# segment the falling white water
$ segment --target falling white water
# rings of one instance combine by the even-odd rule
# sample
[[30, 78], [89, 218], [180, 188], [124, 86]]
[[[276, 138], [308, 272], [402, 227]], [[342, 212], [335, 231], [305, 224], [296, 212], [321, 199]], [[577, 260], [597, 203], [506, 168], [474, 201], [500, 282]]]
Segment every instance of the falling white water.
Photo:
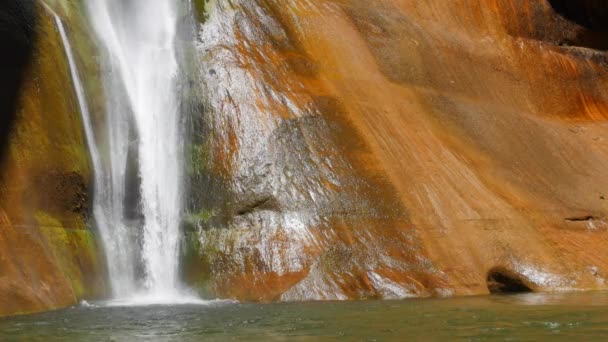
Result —
[[[133, 240], [125, 236], [126, 228], [114, 208], [120, 205], [116, 198], [121, 197], [119, 193], [115, 193], [111, 178], [104, 168], [97, 145], [91, 115], [78, 68], [76, 64], [72, 47], [63, 23], [57, 14], [47, 6], [44, 6], [53, 16], [60, 35], [68, 62], [71, 76], [83, 121], [86, 138], [90, 153], [93, 166], [95, 195], [93, 214], [107, 249], [109, 271], [111, 275], [114, 296], [126, 295], [135, 291], [134, 280], [134, 260], [132, 247], [128, 240]], [[117, 189], [123, 189], [118, 185]]]
[[[77, 86], [82, 98], [83, 115], [95, 170], [94, 216], [105, 248], [114, 298], [125, 301], [160, 303], [185, 302], [179, 286], [178, 271], [182, 178], [182, 133], [177, 90], [179, 67], [176, 56], [177, 12], [178, 0], [87, 0], [86, 4], [92, 25], [100, 43], [105, 88], [106, 108], [105, 136], [95, 138], [81, 85]], [[126, 214], [134, 204], [127, 201], [128, 193], [135, 191], [139, 194], [137, 209], [141, 217], [133, 218]], [[127, 175], [138, 171], [138, 183]], [[102, 152], [95, 146], [104, 142]], [[78, 75], [74, 75], [75, 82], [79, 82]]]

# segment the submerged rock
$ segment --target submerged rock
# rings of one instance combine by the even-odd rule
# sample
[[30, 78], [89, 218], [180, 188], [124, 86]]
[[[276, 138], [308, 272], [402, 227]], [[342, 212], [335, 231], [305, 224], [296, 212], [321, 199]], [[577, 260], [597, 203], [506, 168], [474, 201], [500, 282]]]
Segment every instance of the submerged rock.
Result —
[[[209, 1], [199, 35], [201, 93], [207, 95], [194, 149], [192, 212], [201, 213], [187, 234], [185, 278], [207, 295], [252, 300], [286, 300], [376, 298], [489, 293], [499, 282], [490, 273], [498, 268], [533, 291], [569, 289], [605, 289], [602, 275], [608, 271], [605, 191], [608, 187], [608, 106], [608, 67], [597, 9], [591, 6], [574, 15], [567, 1], [523, 1], [305, 0]], [[571, 217], [590, 217], [594, 220], [574, 221]]]

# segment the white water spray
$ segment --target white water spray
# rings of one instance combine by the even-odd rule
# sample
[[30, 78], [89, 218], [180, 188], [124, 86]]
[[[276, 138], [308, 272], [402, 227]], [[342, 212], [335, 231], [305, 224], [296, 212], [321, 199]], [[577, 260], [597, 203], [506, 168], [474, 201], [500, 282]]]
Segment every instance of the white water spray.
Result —
[[[47, 6], [44, 6], [53, 16], [62, 41], [65, 53], [69, 64], [70, 74], [74, 87], [84, 126], [85, 134], [91, 157], [94, 175], [95, 200], [94, 201], [93, 214], [107, 249], [112, 257], [108, 257], [109, 274], [116, 276], [111, 277], [114, 295], [128, 294], [134, 291], [133, 281], [134, 277], [134, 270], [132, 262], [132, 255], [130, 245], [121, 233], [125, 230], [119, 217], [114, 214], [114, 207], [118, 205], [117, 201], [112, 201], [117, 197], [114, 193], [111, 178], [104, 168], [98, 148], [90, 112], [84, 89], [75, 59], [71, 43], [66, 32], [65, 26], [57, 14]], [[122, 286], [114, 286], [119, 284]]]
[[[103, 242], [108, 263], [110, 280], [115, 298], [138, 303], [162, 303], [185, 302], [178, 279], [182, 177], [182, 131], [177, 90], [179, 70], [176, 54], [177, 14], [178, 1], [173, 0], [87, 0], [86, 4], [92, 25], [99, 40], [103, 55], [102, 62], [106, 101], [105, 135], [95, 138], [88, 109], [82, 110], [95, 170], [95, 187], [94, 214]], [[136, 204], [129, 203], [129, 193], [138, 193]], [[104, 142], [103, 153], [95, 146]], [[136, 210], [138, 214], [134, 215], [127, 212]]]

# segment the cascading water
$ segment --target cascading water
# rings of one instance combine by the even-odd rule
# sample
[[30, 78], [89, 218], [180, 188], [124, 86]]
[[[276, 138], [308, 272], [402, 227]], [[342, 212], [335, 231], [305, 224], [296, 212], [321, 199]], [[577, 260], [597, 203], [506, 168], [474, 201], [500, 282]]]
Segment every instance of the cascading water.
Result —
[[97, 147], [90, 110], [86, 99], [85, 92], [76, 63], [73, 50], [64, 25], [58, 15], [51, 8], [44, 6], [53, 16], [61, 38], [68, 61], [77, 99], [82, 117], [87, 141], [89, 148], [94, 171], [94, 186], [96, 191], [93, 212], [94, 216], [101, 233], [108, 252], [109, 266], [112, 282], [114, 295], [118, 296], [134, 292], [133, 279], [133, 271], [130, 246], [119, 232], [124, 229], [121, 221], [114, 213], [114, 204], [112, 200], [117, 196], [112, 196], [113, 190], [109, 175], [103, 167], [100, 152]]
[[183, 132], [179, 104], [178, 89], [180, 70], [176, 52], [179, 0], [87, 0], [86, 4], [92, 25], [100, 43], [106, 99], [106, 120], [103, 134], [94, 139], [90, 119], [85, 119], [95, 167], [95, 189], [94, 214], [105, 248], [114, 298], [147, 302], [176, 302], [185, 298], [178, 279], [182, 177], [182, 149]]

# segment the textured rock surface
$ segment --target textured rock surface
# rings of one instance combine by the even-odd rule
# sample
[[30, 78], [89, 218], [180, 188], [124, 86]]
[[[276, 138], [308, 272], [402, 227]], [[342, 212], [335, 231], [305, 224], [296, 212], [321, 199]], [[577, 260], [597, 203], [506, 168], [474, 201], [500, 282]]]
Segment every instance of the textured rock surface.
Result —
[[208, 97], [192, 148], [193, 202], [184, 277], [208, 295], [257, 300], [284, 300], [406, 297], [410, 296], [483, 294], [510, 284], [494, 284], [499, 278], [532, 290], [605, 289], [608, 270], [608, 136], [608, 83], [606, 46], [593, 1], [577, 2], [573, 12], [572, 2], [508, 0], [473, 1], [357, 0], [219, 0], [208, 3], [199, 38], [201, 92]]
[[72, 305], [85, 296], [99, 296], [104, 290], [103, 269], [93, 233], [86, 228], [89, 199], [90, 169], [87, 149], [83, 138], [81, 121], [61, 40], [52, 17], [43, 8], [39, 7], [38, 35], [35, 52], [25, 77], [25, 81], [21, 90], [14, 125], [8, 140], [7, 150], [0, 162], [0, 315], [34, 312]]

